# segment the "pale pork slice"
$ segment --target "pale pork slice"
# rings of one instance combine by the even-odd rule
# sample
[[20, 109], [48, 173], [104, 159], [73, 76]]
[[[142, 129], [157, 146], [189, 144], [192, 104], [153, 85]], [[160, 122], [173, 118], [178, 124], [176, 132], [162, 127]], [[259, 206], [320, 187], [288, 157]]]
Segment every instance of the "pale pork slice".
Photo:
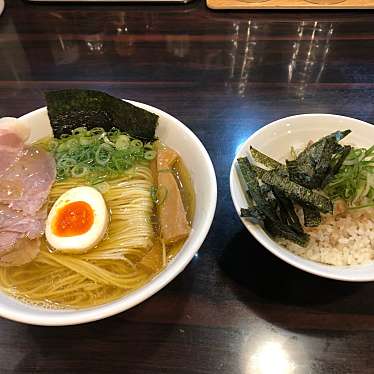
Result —
[[168, 244], [176, 242], [187, 237], [191, 229], [186, 217], [186, 213], [178, 186], [174, 176], [170, 170], [173, 165], [179, 156], [174, 150], [173, 150], [164, 146], [158, 150], [157, 158], [158, 178], [158, 191], [165, 191], [165, 196], [164, 201], [161, 202], [159, 208], [159, 215], [161, 235], [167, 245]]
[[0, 265], [5, 267], [10, 266], [20, 266], [28, 263], [32, 261], [38, 254], [40, 250], [40, 240], [39, 238], [31, 240], [26, 238], [22, 238], [17, 240], [17, 241], [11, 249], [11, 250], [4, 253], [0, 252]]
[[45, 206], [43, 207], [33, 215], [26, 215], [21, 211], [17, 211], [3, 204], [0, 204], [0, 232], [12, 232], [19, 233], [23, 234], [30, 239], [33, 239], [39, 237], [44, 233], [45, 225], [45, 221], [47, 217], [47, 207]]
[[24, 143], [30, 135], [30, 131], [20, 120], [13, 118], [1, 118], [0, 123], [0, 266], [19, 266], [31, 261], [39, 252], [40, 242], [39, 237], [43, 234], [45, 227], [45, 220], [47, 215], [46, 202], [50, 189], [55, 179], [56, 172], [55, 163], [53, 157], [43, 150], [32, 147], [25, 147]]
[[31, 131], [29, 126], [25, 123], [25, 121], [19, 118], [9, 117], [3, 117], [1, 118], [0, 119], [0, 130], [2, 130], [7, 131], [16, 135], [17, 135], [20, 140], [24, 143], [27, 141], [30, 136]]
[[22, 151], [22, 155], [19, 158], [2, 176], [0, 180], [0, 203], [4, 204], [15, 210], [19, 210], [26, 214], [34, 214], [40, 209], [47, 199], [50, 189], [55, 179], [56, 171], [54, 158], [50, 154], [43, 150], [35, 147], [27, 147]]
[[22, 233], [6, 231], [2, 231], [1, 233], [0, 231], [0, 255], [6, 253], [11, 250], [12, 247], [14, 246], [18, 239], [22, 237]]
[[17, 159], [19, 154], [23, 148], [23, 142], [21, 138], [14, 133], [12, 133], [7, 130], [0, 128], [0, 176], [10, 167], [15, 163]]
[[16, 118], [8, 117], [0, 118], [0, 177], [18, 158], [19, 154], [22, 150], [24, 146], [24, 143], [28, 138], [30, 134], [30, 129], [24, 124], [22, 120]]

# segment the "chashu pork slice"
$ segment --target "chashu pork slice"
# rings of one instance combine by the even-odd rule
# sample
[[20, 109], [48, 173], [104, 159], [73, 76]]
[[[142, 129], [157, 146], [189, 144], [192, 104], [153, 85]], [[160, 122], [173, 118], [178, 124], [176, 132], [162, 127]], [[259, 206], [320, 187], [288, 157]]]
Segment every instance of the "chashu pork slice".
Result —
[[[46, 204], [34, 214], [26, 214], [21, 211], [14, 210], [6, 205], [0, 203], [0, 232], [11, 232], [18, 233], [22, 234], [30, 239], [33, 239], [39, 237], [44, 233], [45, 227], [45, 223], [47, 216], [47, 209]], [[1, 249], [1, 243], [0, 246]]]
[[47, 152], [41, 149], [34, 147], [25, 147], [17, 161], [9, 168], [4, 172], [0, 179], [0, 203], [8, 206], [17, 211], [21, 211], [25, 214], [33, 215], [43, 206], [47, 199], [51, 187], [55, 180], [56, 174], [56, 170], [54, 158]]
[[56, 176], [56, 169], [53, 157], [45, 151], [36, 147], [23, 145], [30, 133], [29, 129], [24, 126], [21, 121], [14, 118], [1, 118], [0, 123], [0, 266], [18, 266], [32, 261], [40, 251], [40, 237], [44, 231], [47, 214], [46, 203], [50, 190]]
[[28, 263], [32, 261], [38, 254], [40, 250], [40, 240], [39, 238], [31, 240], [27, 238], [20, 238], [11, 248], [11, 249], [5, 252], [0, 252], [0, 266], [6, 267], [11, 266], [20, 266]]
[[11, 166], [15, 163], [24, 147], [24, 143], [28, 138], [30, 134], [30, 131], [20, 119], [9, 117], [0, 118], [0, 176]]

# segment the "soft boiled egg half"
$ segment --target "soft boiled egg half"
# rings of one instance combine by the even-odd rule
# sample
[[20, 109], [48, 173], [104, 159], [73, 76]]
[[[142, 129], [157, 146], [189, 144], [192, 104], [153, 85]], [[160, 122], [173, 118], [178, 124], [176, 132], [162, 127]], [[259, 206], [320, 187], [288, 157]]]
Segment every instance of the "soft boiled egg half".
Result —
[[63, 194], [57, 199], [49, 213], [46, 224], [46, 238], [53, 250], [69, 253], [84, 253], [98, 244], [103, 238], [106, 232], [109, 220], [109, 215], [104, 198], [99, 191], [92, 187], [84, 186], [70, 189]]

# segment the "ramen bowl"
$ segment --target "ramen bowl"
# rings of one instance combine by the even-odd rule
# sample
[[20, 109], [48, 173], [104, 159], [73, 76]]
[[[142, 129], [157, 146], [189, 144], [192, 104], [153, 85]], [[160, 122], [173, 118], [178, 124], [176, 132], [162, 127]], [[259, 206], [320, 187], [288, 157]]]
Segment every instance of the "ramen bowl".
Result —
[[[210, 158], [203, 145], [193, 132], [177, 119], [159, 109], [137, 102], [130, 103], [159, 115], [159, 125], [156, 132], [157, 137], [164, 143], [176, 150], [180, 155], [190, 174], [196, 197], [196, 207], [193, 220], [191, 233], [178, 253], [166, 266], [162, 271], [142, 287], [112, 302], [86, 309], [44, 309], [23, 303], [0, 291], [0, 316], [16, 321], [36, 325], [48, 325], [52, 326], [80, 324], [105, 318], [127, 310], [147, 299], [169, 283], [187, 266], [202, 244], [209, 230], [215, 213], [217, 194], [217, 186], [215, 172]], [[42, 138], [52, 135], [52, 131], [45, 106], [21, 117], [31, 131], [29, 142], [33, 142]]]

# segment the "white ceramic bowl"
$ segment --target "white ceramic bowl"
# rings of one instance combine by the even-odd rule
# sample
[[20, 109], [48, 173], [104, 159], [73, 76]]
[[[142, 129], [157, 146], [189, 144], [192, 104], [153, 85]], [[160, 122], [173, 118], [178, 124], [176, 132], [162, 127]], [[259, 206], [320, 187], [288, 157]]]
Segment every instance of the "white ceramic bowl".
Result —
[[[374, 133], [374, 126], [368, 123], [348, 117], [326, 114], [304, 114], [281, 119], [271, 123], [255, 132], [240, 148], [231, 166], [230, 179], [230, 185], [231, 195], [237, 212], [240, 217], [240, 208], [247, 206], [245, 195], [240, 183], [236, 165], [237, 158], [248, 154], [249, 146], [252, 145], [272, 157], [279, 160], [285, 159], [289, 153], [291, 144], [297, 149], [302, 149], [310, 139], [315, 140], [337, 130], [351, 129], [352, 133], [341, 143], [367, 147], [373, 145]], [[366, 265], [348, 266], [330, 266], [307, 260], [292, 253], [271, 239], [261, 227], [253, 224], [247, 220], [241, 220], [250, 233], [268, 250], [286, 262], [302, 270], [327, 278], [350, 281], [374, 281], [374, 262]]]
[[[161, 273], [144, 286], [128, 295], [114, 301], [101, 306], [80, 310], [49, 310], [35, 308], [19, 302], [3, 293], [0, 293], [0, 315], [11, 320], [38, 325], [68, 325], [84, 323], [105, 318], [124, 311], [140, 303], [154, 294], [166, 285], [180, 273], [187, 265], [201, 246], [209, 230], [215, 213], [217, 194], [217, 188], [215, 172], [209, 155], [200, 141], [189, 129], [178, 120], [163, 111], [147, 105], [131, 101], [131, 103], [159, 115], [159, 125], [156, 133], [161, 141], [178, 151], [185, 163], [191, 175], [196, 195], [196, 209], [191, 233], [187, 240], [178, 254]], [[52, 134], [46, 108], [42, 108], [20, 117], [27, 123], [31, 130], [30, 142], [34, 141]]]

